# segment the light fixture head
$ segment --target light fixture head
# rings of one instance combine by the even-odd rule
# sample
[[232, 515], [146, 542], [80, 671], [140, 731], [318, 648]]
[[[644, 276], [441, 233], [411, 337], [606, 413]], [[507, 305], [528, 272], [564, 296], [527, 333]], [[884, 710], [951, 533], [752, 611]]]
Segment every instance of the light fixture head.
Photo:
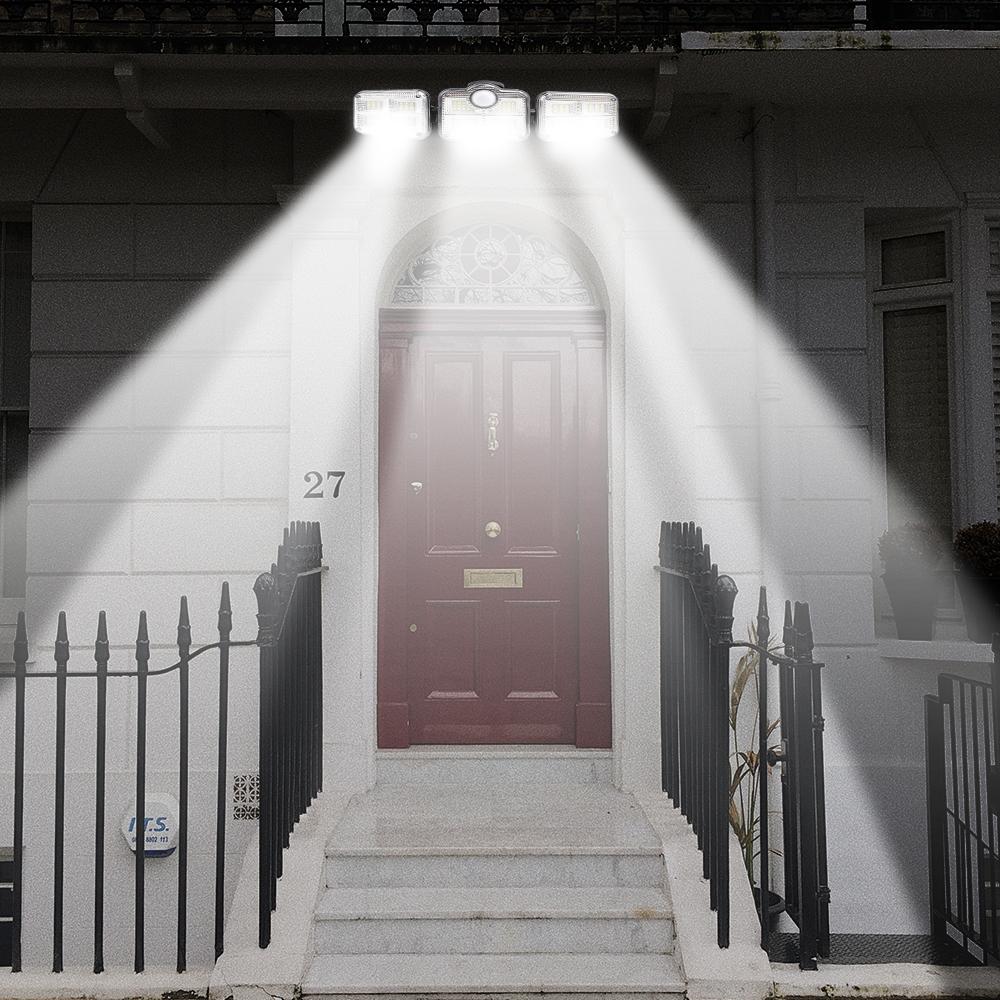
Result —
[[396, 138], [423, 139], [430, 134], [430, 107], [428, 94], [421, 90], [364, 90], [354, 96], [354, 130], [362, 135]]
[[609, 138], [618, 133], [618, 102], [616, 97], [609, 93], [545, 92], [538, 96], [536, 104], [538, 133], [540, 138], [547, 141], [567, 141]]
[[448, 89], [440, 93], [438, 103], [438, 125], [442, 138], [449, 140], [469, 140], [480, 142], [527, 139], [529, 132], [530, 99], [524, 91], [506, 88], [502, 84], [491, 81], [476, 81], [463, 88]]
[[480, 81], [470, 84], [467, 89], [468, 99], [476, 108], [484, 110], [495, 106], [499, 100], [499, 95], [503, 88], [502, 84], [489, 81]]

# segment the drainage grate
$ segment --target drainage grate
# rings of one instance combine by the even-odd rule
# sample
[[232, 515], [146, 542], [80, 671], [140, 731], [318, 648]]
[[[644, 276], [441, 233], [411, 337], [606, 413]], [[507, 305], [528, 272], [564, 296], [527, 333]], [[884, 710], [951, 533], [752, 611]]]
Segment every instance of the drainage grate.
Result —
[[[943, 966], [976, 966], [981, 964], [950, 942], [941, 942], [929, 935], [875, 934], [831, 934], [830, 958], [821, 960], [821, 964], [848, 965], [903, 963]], [[793, 964], [799, 961], [797, 933], [772, 934], [769, 957], [772, 962]]]
[[233, 775], [233, 819], [239, 821], [255, 821], [259, 819], [260, 801], [260, 780], [258, 772], [248, 772]]

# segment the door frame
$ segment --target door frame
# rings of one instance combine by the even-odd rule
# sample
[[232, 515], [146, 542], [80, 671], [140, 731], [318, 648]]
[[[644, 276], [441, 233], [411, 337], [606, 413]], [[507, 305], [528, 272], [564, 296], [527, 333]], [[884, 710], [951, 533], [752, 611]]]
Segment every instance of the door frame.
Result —
[[[577, 346], [578, 499], [583, 496], [588, 483], [597, 485], [603, 503], [579, 506], [577, 663], [576, 748], [612, 749], [612, 615], [610, 585], [610, 481], [607, 366], [607, 324], [604, 310], [598, 307], [553, 306], [549, 307], [382, 307], [378, 314], [377, 352], [385, 346], [405, 347], [417, 335], [525, 336], [570, 337]], [[376, 745], [380, 750], [410, 747], [405, 668], [394, 672], [383, 662], [380, 623], [383, 598], [382, 561], [382, 534], [376, 554]], [[376, 412], [376, 442], [381, 436], [381, 402]], [[376, 463], [376, 500], [381, 488], [379, 467]]]

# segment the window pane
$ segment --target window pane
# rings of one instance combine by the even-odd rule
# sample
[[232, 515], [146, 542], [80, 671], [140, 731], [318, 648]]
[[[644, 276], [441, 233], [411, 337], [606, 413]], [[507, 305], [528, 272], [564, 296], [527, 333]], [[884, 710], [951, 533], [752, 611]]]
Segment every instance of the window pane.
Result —
[[889, 311], [883, 314], [886, 458], [889, 475], [889, 525], [898, 525], [914, 514], [939, 529], [946, 538], [952, 534], [952, 493], [950, 447], [948, 346], [946, 307], [940, 306]]
[[23, 252], [31, 252], [31, 223], [26, 221], [7, 221], [2, 224], [4, 231], [3, 248], [8, 251]]
[[994, 450], [997, 493], [997, 512], [1000, 517], [1000, 302], [993, 302], [992, 307], [992, 358], [993, 404]]
[[27, 471], [28, 457], [28, 414], [8, 413], [2, 416], [3, 446], [3, 496], [0, 502], [0, 518], [2, 522], [3, 554], [3, 597], [23, 597], [25, 593], [26, 563], [26, 491], [17, 488]]
[[945, 237], [944, 231], [882, 240], [882, 285], [891, 285], [946, 278], [947, 268]]

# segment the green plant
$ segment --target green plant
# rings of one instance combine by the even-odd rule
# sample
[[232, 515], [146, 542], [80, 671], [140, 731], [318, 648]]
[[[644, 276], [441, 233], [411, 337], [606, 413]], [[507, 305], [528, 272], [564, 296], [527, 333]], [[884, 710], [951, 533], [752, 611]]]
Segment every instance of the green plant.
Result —
[[955, 558], [960, 567], [973, 576], [988, 577], [1000, 577], [1000, 521], [992, 522], [984, 521], [972, 524], [960, 530], [955, 537], [953, 549]]
[[889, 529], [879, 538], [878, 547], [881, 560], [886, 569], [933, 569], [939, 564], [944, 552], [944, 546], [938, 532], [930, 526], [909, 522], [901, 526]]
[[[755, 649], [748, 649], [738, 662], [732, 679], [729, 718], [732, 748], [730, 756], [731, 774], [729, 813], [730, 824], [737, 837], [750, 883], [756, 885], [754, 874], [755, 863], [760, 854], [759, 848], [761, 815], [760, 792], [760, 754], [754, 749], [759, 731], [760, 679], [760, 653]], [[753, 718], [751, 724], [747, 724], [741, 715], [741, 708], [748, 691], [752, 691]], [[776, 718], [767, 725], [766, 733], [768, 740], [780, 724], [780, 719]], [[748, 629], [749, 642], [756, 645], [758, 640], [755, 624], [751, 623]], [[768, 646], [769, 651], [780, 652], [783, 648], [777, 642]], [[778, 750], [776, 744], [767, 750]], [[741, 746], [741, 740], [745, 735], [745, 743]], [[764, 765], [770, 768], [766, 761], [766, 751]]]

